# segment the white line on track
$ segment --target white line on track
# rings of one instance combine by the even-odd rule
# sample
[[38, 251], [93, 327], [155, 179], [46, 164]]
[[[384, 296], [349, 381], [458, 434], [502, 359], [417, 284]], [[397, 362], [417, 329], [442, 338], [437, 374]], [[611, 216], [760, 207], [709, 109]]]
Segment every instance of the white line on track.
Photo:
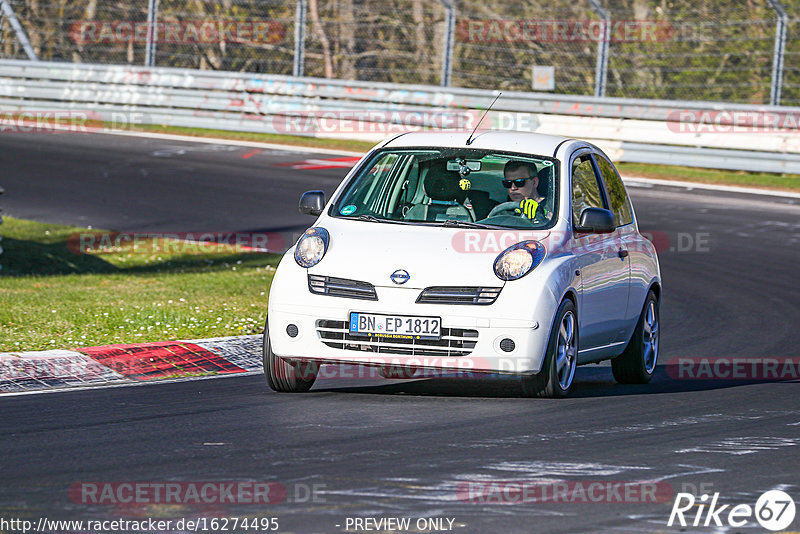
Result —
[[245, 372], [221, 374], [208, 376], [199, 376], [175, 378], [141, 381], [127, 380], [94, 385], [33, 390], [4, 392], [0, 393], [0, 399], [7, 397], [29, 395], [58, 393], [126, 387], [134, 387], [154, 385], [170, 383], [233, 378], [261, 374], [261, 371], [245, 371]]
[[366, 152], [347, 151], [343, 150], [290, 145], [241, 140], [188, 136], [181, 135], [144, 132], [123, 131], [117, 132], [105, 131], [96, 133], [107, 135], [127, 136], [175, 141], [201, 143], [232, 146], [249, 147], [259, 148], [271, 150], [280, 150], [289, 152], [327, 154], [334, 155], [357, 156], [363, 156]]
[[689, 190], [695, 189], [738, 193], [788, 198], [795, 198], [800, 199], [800, 192], [783, 191], [733, 186], [666, 180], [627, 176], [623, 176], [623, 182], [634, 187], [650, 187], [656, 185], [683, 188]]

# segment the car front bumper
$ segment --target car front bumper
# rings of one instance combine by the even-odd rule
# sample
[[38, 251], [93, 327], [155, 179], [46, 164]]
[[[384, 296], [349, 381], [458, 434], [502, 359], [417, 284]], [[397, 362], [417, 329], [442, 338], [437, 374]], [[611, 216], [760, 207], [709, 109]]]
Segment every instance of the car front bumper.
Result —
[[[290, 359], [431, 369], [523, 374], [539, 372], [545, 355], [551, 324], [559, 303], [555, 295], [544, 285], [531, 280], [506, 283], [496, 301], [490, 305], [459, 305], [421, 304], [416, 302], [420, 288], [377, 286], [376, 291], [379, 300], [363, 300], [314, 294], [309, 291], [306, 271], [292, 262], [282, 262], [272, 283], [269, 300], [268, 327], [272, 351], [278, 356]], [[348, 321], [350, 312], [437, 317], [442, 319], [442, 341], [436, 342], [367, 338], [348, 335]], [[508, 339], [513, 340], [513, 349], [509, 349], [510, 342], [500, 343]]]

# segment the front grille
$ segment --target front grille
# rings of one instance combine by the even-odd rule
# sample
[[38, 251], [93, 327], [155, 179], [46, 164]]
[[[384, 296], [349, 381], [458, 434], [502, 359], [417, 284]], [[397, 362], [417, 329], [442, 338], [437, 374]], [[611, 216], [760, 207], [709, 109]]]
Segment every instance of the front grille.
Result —
[[478, 340], [478, 331], [470, 329], [448, 328], [442, 328], [442, 335], [440, 340], [420, 339], [392, 339], [358, 336], [350, 336], [347, 321], [323, 320], [317, 320], [317, 332], [321, 340], [326, 346], [338, 349], [358, 350], [376, 353], [421, 356], [466, 356], [472, 352]]
[[494, 303], [501, 291], [503, 287], [458, 287], [437, 286], [424, 289], [420, 294], [416, 302], [419, 303], [456, 305], [462, 304], [469, 305], [490, 305]]
[[308, 286], [311, 293], [348, 298], [368, 300], [378, 300], [375, 288], [372, 284], [365, 282], [340, 278], [315, 275], [308, 274]]

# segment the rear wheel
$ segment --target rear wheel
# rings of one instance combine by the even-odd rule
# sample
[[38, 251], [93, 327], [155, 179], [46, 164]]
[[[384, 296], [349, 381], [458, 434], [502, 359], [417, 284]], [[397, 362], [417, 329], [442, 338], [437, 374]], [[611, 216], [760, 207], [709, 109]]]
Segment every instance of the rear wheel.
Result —
[[569, 393], [574, 377], [577, 365], [578, 343], [578, 331], [577, 314], [575, 306], [571, 300], [567, 299], [560, 306], [549, 338], [547, 351], [541, 371], [535, 375], [527, 375], [522, 378], [522, 391], [524, 396], [531, 397], [549, 397], [554, 398], [565, 397]]
[[630, 341], [623, 354], [612, 360], [612, 372], [617, 382], [627, 384], [640, 384], [650, 382], [656, 367], [658, 356], [660, 333], [659, 303], [655, 293], [651, 290], [648, 294], [641, 314], [635, 330]]
[[265, 328], [263, 343], [263, 367], [267, 382], [271, 389], [278, 392], [305, 392], [309, 390], [315, 381], [317, 373], [317, 363], [300, 362], [293, 365], [272, 353], [269, 337], [268, 324]]

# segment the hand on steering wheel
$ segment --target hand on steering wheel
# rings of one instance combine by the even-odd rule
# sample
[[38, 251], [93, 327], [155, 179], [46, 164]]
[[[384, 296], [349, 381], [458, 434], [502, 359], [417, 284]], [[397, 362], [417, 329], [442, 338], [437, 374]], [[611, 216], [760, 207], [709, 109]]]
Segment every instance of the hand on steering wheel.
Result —
[[539, 203], [532, 199], [525, 199], [521, 201], [511, 201], [502, 203], [494, 207], [486, 218], [502, 215], [506, 215], [521, 216], [531, 220], [535, 218], [537, 208], [538, 208]]

